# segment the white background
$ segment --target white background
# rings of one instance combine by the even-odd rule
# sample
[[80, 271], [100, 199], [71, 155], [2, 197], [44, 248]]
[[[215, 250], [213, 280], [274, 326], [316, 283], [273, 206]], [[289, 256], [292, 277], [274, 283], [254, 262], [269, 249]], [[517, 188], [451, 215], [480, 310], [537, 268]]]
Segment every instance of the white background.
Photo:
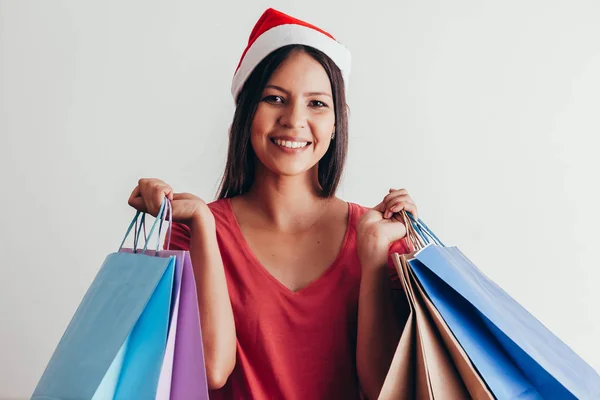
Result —
[[482, 1], [472, 0], [403, 2], [325, 1], [74, 1], [0, 0], [0, 399], [29, 397], [74, 311], [107, 254], [116, 250], [133, 213], [126, 201], [139, 177], [159, 177], [173, 185], [176, 191], [192, 192], [212, 201], [225, 161], [227, 131], [234, 111], [229, 82], [257, 17], [270, 5], [328, 30], [353, 51], [353, 67], [350, 81], [351, 131], [349, 161], [340, 197], [366, 205], [375, 205], [390, 187], [406, 187], [419, 205], [422, 217], [446, 243], [458, 245], [475, 263], [593, 366], [600, 370], [600, 292], [600, 262], [597, 254], [600, 220], [599, 158], [600, 142], [600, 1]]

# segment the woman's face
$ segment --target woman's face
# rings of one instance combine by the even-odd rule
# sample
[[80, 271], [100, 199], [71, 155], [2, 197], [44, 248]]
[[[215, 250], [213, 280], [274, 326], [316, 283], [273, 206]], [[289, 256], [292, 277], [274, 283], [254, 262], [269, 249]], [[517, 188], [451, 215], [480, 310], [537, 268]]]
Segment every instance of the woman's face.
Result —
[[301, 174], [313, 168], [324, 155], [332, 142], [331, 138], [335, 128], [335, 116], [331, 85], [327, 73], [320, 63], [304, 52], [294, 50], [273, 73], [263, 92], [251, 126], [251, 143], [258, 160], [269, 170], [278, 175], [289, 176]]

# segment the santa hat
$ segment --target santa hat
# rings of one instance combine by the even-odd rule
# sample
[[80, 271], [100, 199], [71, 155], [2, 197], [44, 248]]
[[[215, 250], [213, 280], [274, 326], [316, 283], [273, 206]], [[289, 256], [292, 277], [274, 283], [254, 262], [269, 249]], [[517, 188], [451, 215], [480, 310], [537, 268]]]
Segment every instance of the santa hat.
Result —
[[273, 51], [285, 46], [296, 44], [309, 46], [318, 49], [329, 57], [341, 71], [346, 87], [349, 77], [351, 60], [350, 53], [347, 48], [337, 41], [332, 35], [317, 27], [273, 9], [269, 8], [261, 16], [252, 30], [247, 46], [243, 53], [233, 78], [231, 92], [235, 100], [249, 76], [258, 64]]

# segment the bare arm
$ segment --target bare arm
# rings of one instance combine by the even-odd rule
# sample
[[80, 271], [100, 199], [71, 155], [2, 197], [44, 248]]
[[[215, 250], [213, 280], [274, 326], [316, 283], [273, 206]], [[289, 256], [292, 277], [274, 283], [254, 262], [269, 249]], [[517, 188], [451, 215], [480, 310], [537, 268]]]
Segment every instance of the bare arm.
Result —
[[205, 361], [209, 388], [214, 390], [223, 387], [234, 368], [236, 359], [236, 335], [233, 314], [227, 286], [223, 264], [217, 241], [214, 216], [196, 214], [190, 224], [191, 231], [190, 254], [193, 266], [197, 288], [199, 309], [201, 320]]
[[361, 386], [368, 398], [372, 400], [378, 397], [390, 366], [402, 331], [409, 315], [408, 302], [396, 302], [400, 307], [394, 307], [395, 298], [392, 293], [402, 291], [392, 290], [390, 275], [387, 265], [389, 251], [394, 249], [395, 245], [402, 245], [400, 252], [406, 253], [408, 249], [400, 240], [406, 236], [407, 231], [398, 213], [405, 210], [418, 217], [416, 206], [406, 190], [390, 189], [389, 193], [378, 206], [365, 212], [357, 226], [358, 240], [358, 251], [362, 272], [360, 285], [357, 342], [357, 371]]
[[357, 369], [362, 388], [368, 399], [377, 399], [384, 382], [400, 336], [402, 327], [393, 307], [392, 293], [386, 264], [379, 266], [363, 266], [363, 274], [361, 278], [359, 300], [357, 350]]

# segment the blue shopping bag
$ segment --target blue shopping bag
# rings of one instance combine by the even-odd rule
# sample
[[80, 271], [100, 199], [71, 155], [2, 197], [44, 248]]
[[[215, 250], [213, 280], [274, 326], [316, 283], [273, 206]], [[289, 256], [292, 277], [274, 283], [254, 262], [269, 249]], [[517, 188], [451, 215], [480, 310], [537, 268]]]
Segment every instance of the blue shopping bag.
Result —
[[426, 246], [419, 250], [408, 262], [418, 281], [451, 330], [494, 395], [499, 399], [600, 399], [600, 376], [580, 357], [502, 289], [488, 278], [456, 247], [446, 247], [421, 220], [414, 220], [409, 214], [413, 230]]
[[[155, 257], [144, 254], [146, 246], [141, 253], [116, 252], [108, 255], [74, 315], [52, 356], [33, 394], [32, 399], [92, 399], [96, 400], [113, 399], [154, 399], [166, 342], [171, 302], [175, 257]], [[151, 237], [158, 221], [162, 221], [166, 202], [162, 203], [160, 212], [150, 232]], [[128, 229], [121, 247], [140, 216], [138, 212]]]

